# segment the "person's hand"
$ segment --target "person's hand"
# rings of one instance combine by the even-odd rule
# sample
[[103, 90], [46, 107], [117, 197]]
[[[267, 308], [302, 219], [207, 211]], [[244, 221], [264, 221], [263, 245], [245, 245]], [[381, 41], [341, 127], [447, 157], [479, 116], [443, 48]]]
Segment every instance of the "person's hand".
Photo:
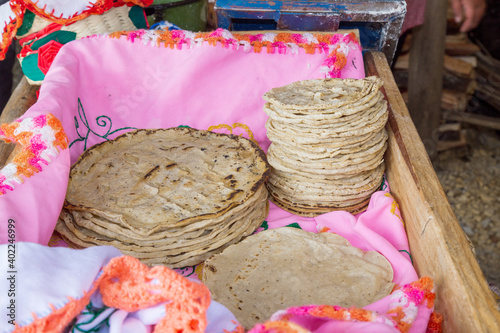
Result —
[[460, 29], [461, 32], [466, 32], [473, 29], [478, 26], [481, 20], [485, 13], [486, 9], [486, 0], [451, 0], [452, 7], [455, 17], [455, 21], [458, 23], [462, 22]]

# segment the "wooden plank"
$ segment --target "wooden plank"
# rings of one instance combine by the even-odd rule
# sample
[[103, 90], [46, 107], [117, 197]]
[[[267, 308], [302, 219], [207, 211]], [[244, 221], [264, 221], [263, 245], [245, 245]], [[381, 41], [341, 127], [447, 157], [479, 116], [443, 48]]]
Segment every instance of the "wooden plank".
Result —
[[443, 89], [447, 90], [451, 90], [465, 93], [469, 95], [473, 94], [477, 87], [477, 82], [475, 78], [471, 78], [461, 77], [454, 74], [450, 72], [445, 69], [443, 76]]
[[392, 75], [391, 71], [383, 54], [379, 52], [370, 52], [365, 54], [366, 74], [379, 76], [384, 82], [383, 91], [389, 103], [390, 109], [389, 120], [387, 128], [389, 133], [388, 148], [385, 158], [387, 166], [386, 172], [391, 191], [398, 202], [405, 222], [412, 256], [415, 267], [420, 276], [429, 276], [434, 278], [436, 297], [435, 310], [444, 316], [443, 326], [444, 332], [497, 332], [500, 324], [500, 314], [496, 301], [474, 256], [472, 248], [448, 202], [423, 144], [419, 138], [416, 129]]
[[443, 89], [441, 100], [441, 108], [446, 111], [459, 112], [465, 111], [467, 107], [467, 104], [470, 99], [470, 95], [464, 94], [466, 93], [451, 90]]
[[467, 34], [468, 33], [464, 33], [461, 32], [457, 33], [451, 33], [446, 35], [445, 40], [446, 43], [462, 43], [466, 44], [467, 43], [471, 43]]
[[476, 68], [478, 64], [477, 57], [473, 55], [468, 55], [470, 56], [455, 56], [455, 58], [456, 58], [463, 61], [468, 63], [474, 68]]
[[397, 70], [407, 70], [409, 69], [410, 53], [406, 53], [399, 56], [393, 67]]
[[[447, 1], [430, 1], [426, 3], [425, 19], [424, 24], [413, 29], [409, 72], [408, 91], [408, 108], [412, 118], [423, 142], [430, 146], [435, 146], [437, 142], [435, 137], [436, 130], [439, 126], [441, 119], [441, 115], [440, 104], [443, 80], [445, 42]], [[437, 155], [437, 149], [427, 151], [432, 159]]]
[[[23, 115], [28, 108], [36, 102], [36, 92], [40, 86], [34, 86], [30, 85], [25, 77], [23, 77], [13, 92], [0, 117], [0, 125], [6, 123], [10, 123]], [[8, 158], [11, 154], [15, 146], [14, 144], [5, 142], [0, 139], [0, 167], [4, 166]]]
[[490, 117], [482, 115], [463, 112], [447, 112], [449, 113], [444, 113], [445, 119], [450, 120], [462, 122], [493, 129], [500, 130], [500, 118], [494, 117]]
[[453, 57], [446, 55], [444, 57], [444, 68], [449, 71], [461, 77], [469, 78], [473, 77], [474, 69], [473, 65], [456, 57]]
[[[469, 62], [465, 61], [458, 57], [452, 57], [444, 54], [444, 68], [450, 72], [460, 77], [467, 78], [472, 78], [474, 70], [474, 66]], [[409, 69], [410, 65], [410, 60], [411, 50], [410, 53], [404, 54], [398, 57], [397, 61], [394, 65], [394, 69]]]
[[[469, 38], [467, 33], [460, 32], [453, 34], [447, 34], [445, 38], [445, 51], [447, 55], [454, 56], [471, 56], [480, 51], [480, 47], [472, 42]], [[447, 28], [452, 31], [458, 31], [459, 26], [453, 19], [447, 22]], [[455, 27], [455, 29], [452, 28]]]
[[[460, 77], [446, 70], [445, 70], [443, 74], [443, 90], [451, 90], [464, 93], [471, 95], [475, 92], [477, 87], [477, 83], [476, 79]], [[400, 90], [408, 90], [408, 70], [403, 69], [399, 69], [393, 68], [393, 74]]]
[[[466, 130], [460, 130], [459, 133], [459, 138], [458, 140], [448, 141], [438, 141], [437, 147], [438, 151], [442, 151], [467, 145], [466, 132]], [[441, 127], [440, 130], [441, 132]]]
[[473, 55], [480, 51], [480, 49], [477, 45], [470, 42], [446, 42], [445, 47], [445, 51], [447, 55], [454, 56], [468, 56]]

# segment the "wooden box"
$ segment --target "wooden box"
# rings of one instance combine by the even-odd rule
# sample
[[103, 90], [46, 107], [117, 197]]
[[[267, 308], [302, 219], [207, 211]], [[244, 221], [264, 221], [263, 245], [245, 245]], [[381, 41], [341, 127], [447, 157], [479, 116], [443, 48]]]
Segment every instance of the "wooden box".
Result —
[[444, 316], [443, 332], [500, 332], [500, 309], [474, 256], [471, 244], [464, 233], [446, 197], [423, 144], [411, 119], [384, 55], [379, 52], [368, 52], [365, 56], [365, 68], [367, 75], [378, 75], [384, 82], [383, 90], [389, 105], [389, 118], [387, 129], [389, 134], [388, 147], [385, 158], [387, 168], [386, 175], [394, 198], [398, 201], [407, 232], [413, 262], [419, 276], [429, 276], [434, 278], [436, 298], [435, 310]]
[[[418, 135], [402, 97], [395, 82], [383, 52], [366, 52], [364, 56], [367, 75], [378, 75], [384, 82], [383, 92], [389, 104], [388, 139], [388, 147], [385, 158], [387, 169], [386, 173], [393, 195], [398, 202], [405, 224], [414, 265], [420, 276], [429, 276], [434, 278], [436, 298], [436, 311], [444, 316], [443, 332], [500, 332], [500, 312], [496, 301], [474, 256], [471, 246], [449, 204], [421, 140]], [[14, 92], [0, 119], [0, 123], [10, 123], [24, 113], [35, 101], [36, 87], [30, 86], [24, 78]], [[4, 165], [14, 146], [0, 142], [0, 167]]]
[[394, 56], [401, 28], [406, 11], [406, 2], [402, 0], [312, 0], [282, 0], [272, 1], [216, 0], [214, 7], [218, 27], [233, 31], [274, 30], [303, 31], [324, 31], [333, 32], [339, 29], [358, 29], [360, 41], [364, 51], [383, 51], [390, 64]]

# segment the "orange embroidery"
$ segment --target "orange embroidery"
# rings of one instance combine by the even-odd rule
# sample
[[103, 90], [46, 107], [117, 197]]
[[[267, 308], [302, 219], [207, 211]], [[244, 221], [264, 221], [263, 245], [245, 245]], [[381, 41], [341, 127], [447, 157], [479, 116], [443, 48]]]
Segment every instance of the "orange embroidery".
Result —
[[323, 305], [325, 306], [319, 306], [309, 311], [310, 314], [319, 317], [326, 317], [332, 319], [345, 319], [345, 315], [347, 311], [346, 309], [341, 308], [337, 308], [333, 306], [329, 306]]
[[278, 333], [305, 333], [309, 331], [305, 329], [304, 329], [298, 325], [288, 321], [271, 321], [263, 324], [265, 331], [269, 330], [269, 332]]
[[442, 328], [443, 316], [440, 314], [432, 311], [427, 328], [427, 333], [440, 333], [444, 330]]
[[231, 332], [228, 331], [224, 329], [223, 332], [224, 333], [245, 333], [245, 332], [244, 328], [235, 321], [233, 321], [231, 322], [238, 326], [236, 326], [235, 330]]
[[17, 165], [17, 175], [19, 176], [23, 176], [27, 178], [31, 177], [33, 175], [37, 172], [39, 171], [35, 166], [30, 164], [29, 162], [33, 159], [34, 155], [32, 152], [23, 149], [14, 157], [13, 162], [13, 163]]
[[314, 308], [309, 311], [310, 314], [319, 317], [324, 317], [332, 319], [342, 320], [349, 319], [361, 321], [373, 321], [373, 313], [370, 311], [362, 309], [350, 308], [352, 309], [347, 309], [336, 306], [321, 305]]
[[204, 262], [200, 263], [202, 264], [198, 264], [195, 268], [195, 273], [198, 278], [198, 279], [202, 280], [202, 275], [204, 264]]
[[5, 5], [10, 7], [15, 16], [15, 19], [5, 25], [2, 34], [2, 38], [0, 41], [0, 61], [5, 59], [5, 55], [11, 43], [17, 32], [18, 28], [22, 26], [22, 17], [24, 16], [25, 8], [24, 3], [14, 0], [12, 0]]
[[385, 193], [384, 196], [385, 196], [392, 199], [393, 201], [391, 205], [391, 207], [390, 212], [398, 218], [405, 227], [405, 224], [402, 218], [400, 213], [400, 209], [398, 204], [396, 200], [394, 199], [390, 193]]
[[67, 149], [68, 147], [68, 139], [64, 131], [64, 129], [61, 122], [56, 117], [51, 114], [47, 114], [47, 122], [49, 126], [53, 129], [55, 133], [54, 134], [56, 139], [53, 145], [62, 149]]
[[[246, 125], [241, 123], [235, 123], [231, 126], [226, 124], [221, 124], [208, 127], [208, 131], [213, 131], [219, 129], [226, 129], [229, 133], [230, 134], [234, 134], [234, 130], [238, 128], [240, 128], [244, 130], [247, 134], [248, 135], [248, 139], [252, 141], [257, 144], [258, 144], [257, 140], [254, 137], [253, 133], [250, 128]], [[243, 134], [238, 135], [243, 137]]]

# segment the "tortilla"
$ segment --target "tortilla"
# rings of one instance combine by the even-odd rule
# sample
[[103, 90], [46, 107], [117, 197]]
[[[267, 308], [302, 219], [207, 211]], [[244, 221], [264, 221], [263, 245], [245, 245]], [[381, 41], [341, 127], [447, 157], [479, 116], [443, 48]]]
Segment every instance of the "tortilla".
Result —
[[365, 252], [351, 245], [341, 236], [330, 233], [311, 233], [297, 228], [284, 227], [257, 233], [232, 246], [205, 261], [201, 280], [210, 288], [213, 299], [221, 303], [234, 313], [239, 321], [246, 329], [250, 329], [255, 323], [266, 321], [276, 311], [289, 307], [315, 304], [336, 305], [344, 307], [363, 307], [389, 295], [393, 288], [393, 269], [385, 257], [374, 251]]
[[113, 245], [126, 254], [133, 255], [146, 263], [163, 264], [173, 268], [197, 264], [214, 253], [252, 233], [261, 225], [268, 213], [268, 193], [264, 184], [270, 173], [265, 153], [254, 142], [242, 137], [186, 128], [172, 128], [149, 130], [135, 130], [110, 141], [106, 141], [87, 150], [72, 167], [64, 209], [55, 228], [66, 239], [78, 246]]
[[121, 224], [141, 235], [147, 235], [163, 229], [191, 224], [193, 220], [214, 218], [241, 204], [253, 196], [270, 174], [264, 152], [254, 142], [242, 137], [222, 134], [188, 128], [172, 128], [152, 130], [138, 130], [127, 133], [111, 141], [106, 141], [87, 150], [74, 165], [71, 170], [66, 199], [66, 207], [75, 210], [101, 211], [108, 215], [117, 217]]
[[271, 175], [266, 185], [275, 204], [291, 213], [306, 216], [314, 216], [334, 210], [344, 209], [349, 212], [355, 214], [366, 208], [368, 199], [380, 187], [384, 168], [384, 155], [387, 148], [387, 132], [385, 128], [388, 118], [388, 108], [380, 89], [382, 82], [378, 77], [369, 77], [361, 80], [349, 79], [322, 79], [298, 81], [282, 87], [275, 87], [262, 96], [267, 102], [263, 109], [269, 116], [266, 124], [267, 136], [272, 142], [267, 151], [268, 162], [271, 166]]
[[379, 93], [379, 89], [382, 85], [382, 80], [375, 76], [371, 76], [364, 79], [341, 79], [337, 78], [308, 80], [298, 81], [282, 87], [277, 87], [272, 89], [264, 94], [263, 99], [275, 105], [282, 110], [290, 110], [314, 112], [314, 111], [331, 113], [331, 109], [347, 111], [343, 115], [351, 114], [359, 111], [351, 106], [366, 105], [373, 97]]

